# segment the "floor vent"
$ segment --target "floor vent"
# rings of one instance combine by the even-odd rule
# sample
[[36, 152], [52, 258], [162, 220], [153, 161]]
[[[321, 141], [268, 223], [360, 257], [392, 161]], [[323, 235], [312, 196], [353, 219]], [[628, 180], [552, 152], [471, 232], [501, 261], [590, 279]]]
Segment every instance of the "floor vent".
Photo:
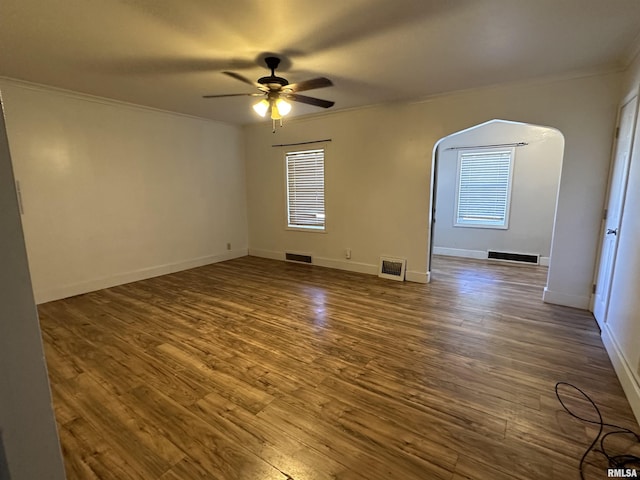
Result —
[[286, 252], [285, 255], [285, 260], [288, 261], [293, 262], [310, 264], [312, 263], [312, 259], [311, 255], [301, 254]]
[[379, 273], [378, 277], [385, 278], [400, 281], [404, 281], [405, 277], [406, 259], [386, 257], [381, 257], [380, 260]]
[[505, 261], [538, 265], [540, 262], [540, 256], [536, 254], [523, 254], [519, 253], [507, 252], [493, 251], [489, 250], [487, 258], [490, 259], [501, 260]]

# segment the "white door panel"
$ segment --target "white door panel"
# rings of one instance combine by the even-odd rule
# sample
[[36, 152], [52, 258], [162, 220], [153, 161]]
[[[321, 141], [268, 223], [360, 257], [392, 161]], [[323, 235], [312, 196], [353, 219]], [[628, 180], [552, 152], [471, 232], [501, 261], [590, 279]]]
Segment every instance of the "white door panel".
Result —
[[637, 112], [637, 95], [623, 105], [619, 114], [619, 131], [614, 153], [613, 162], [610, 175], [606, 206], [607, 214], [602, 234], [600, 259], [598, 269], [594, 302], [594, 315], [601, 328], [606, 321], [612, 277], [614, 268], [620, 230], [620, 224], [622, 209], [624, 202], [632, 144]]

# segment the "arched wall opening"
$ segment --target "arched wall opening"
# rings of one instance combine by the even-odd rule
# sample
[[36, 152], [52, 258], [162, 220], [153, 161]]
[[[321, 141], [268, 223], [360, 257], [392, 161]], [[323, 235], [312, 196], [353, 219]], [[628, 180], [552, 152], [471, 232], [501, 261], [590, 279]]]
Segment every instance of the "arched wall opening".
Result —
[[[430, 226], [428, 264], [429, 277], [431, 277], [432, 254], [474, 258], [487, 258], [487, 250], [515, 253], [539, 255], [541, 265], [550, 265], [552, 237], [554, 228], [564, 149], [564, 136], [559, 130], [550, 127], [505, 120], [494, 119], [448, 135], [436, 142], [433, 153], [432, 178], [432, 208], [430, 214]], [[508, 218], [508, 228], [481, 228], [455, 225], [455, 210], [458, 179], [458, 160], [460, 152], [486, 151], [492, 148], [513, 148], [512, 182]]]

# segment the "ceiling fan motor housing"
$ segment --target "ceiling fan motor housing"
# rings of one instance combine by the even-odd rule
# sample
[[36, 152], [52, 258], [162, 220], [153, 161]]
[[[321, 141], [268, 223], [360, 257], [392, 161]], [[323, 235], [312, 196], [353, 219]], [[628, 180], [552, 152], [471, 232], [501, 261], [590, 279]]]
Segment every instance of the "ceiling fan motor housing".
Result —
[[280, 58], [273, 56], [267, 56], [264, 60], [267, 66], [271, 70], [271, 74], [260, 78], [255, 82], [237, 73], [227, 71], [221, 72], [241, 82], [257, 87], [260, 93], [231, 94], [213, 95], [205, 95], [204, 98], [209, 98], [245, 96], [259, 97], [263, 95], [267, 97], [263, 101], [271, 103], [275, 102], [282, 98], [296, 102], [303, 103], [323, 108], [329, 108], [333, 106], [335, 102], [299, 94], [299, 92], [318, 88], [333, 86], [333, 83], [327, 77], [319, 77], [296, 83], [290, 84], [288, 80], [275, 75], [275, 70], [281, 62]]
[[263, 85], [278, 85], [281, 87], [285, 86], [289, 84], [288, 80], [284, 78], [276, 76], [268, 76], [264, 77], [261, 77], [257, 82]]
[[271, 71], [271, 75], [269, 76], [261, 77], [257, 82], [264, 85], [273, 85], [277, 88], [278, 84], [281, 87], [288, 85], [289, 83], [285, 78], [279, 77], [275, 75], [275, 70], [280, 63], [280, 58], [271, 56], [265, 58], [265, 62], [267, 66]]

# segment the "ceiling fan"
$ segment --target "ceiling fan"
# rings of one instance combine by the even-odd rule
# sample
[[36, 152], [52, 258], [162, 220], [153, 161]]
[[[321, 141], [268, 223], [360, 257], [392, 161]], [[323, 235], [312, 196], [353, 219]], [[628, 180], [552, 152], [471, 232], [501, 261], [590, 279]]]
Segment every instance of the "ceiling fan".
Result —
[[252, 107], [259, 115], [264, 117], [268, 112], [273, 122], [275, 132], [275, 121], [279, 119], [282, 126], [282, 117], [290, 112], [291, 106], [287, 100], [325, 108], [331, 108], [335, 102], [302, 95], [297, 92], [332, 86], [333, 84], [328, 78], [320, 77], [296, 83], [290, 84], [287, 79], [275, 75], [275, 71], [280, 63], [280, 58], [273, 56], [269, 56], [264, 59], [267, 66], [271, 71], [271, 75], [260, 78], [255, 82], [235, 72], [225, 71], [223, 73], [244, 83], [257, 87], [260, 93], [251, 93], [206, 95], [202, 98], [215, 98], [241, 96], [265, 97]]

